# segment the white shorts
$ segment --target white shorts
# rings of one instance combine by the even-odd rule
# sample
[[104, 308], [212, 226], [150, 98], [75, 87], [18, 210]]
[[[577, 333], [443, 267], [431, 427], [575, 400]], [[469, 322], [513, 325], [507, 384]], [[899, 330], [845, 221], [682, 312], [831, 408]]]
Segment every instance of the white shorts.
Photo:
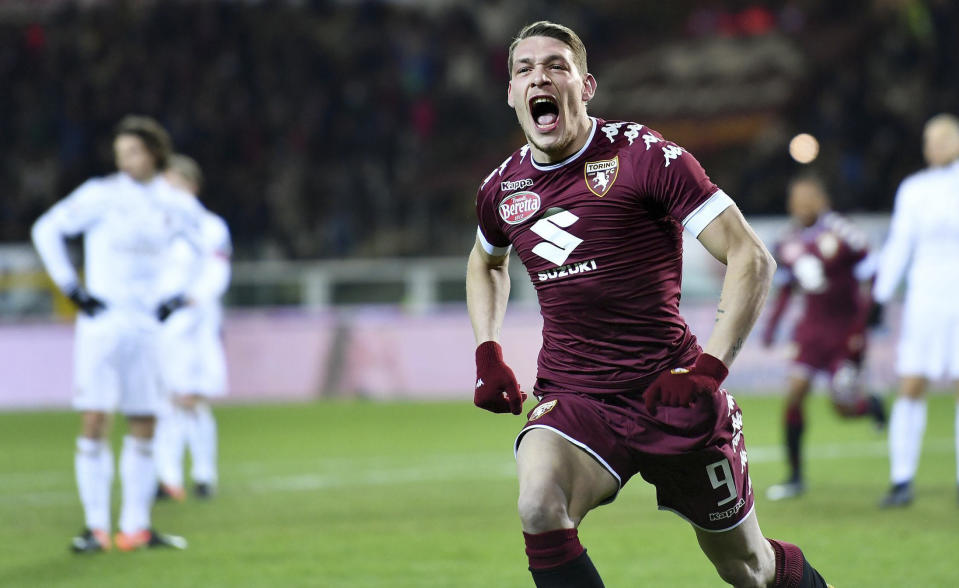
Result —
[[163, 326], [161, 340], [161, 361], [164, 386], [169, 393], [175, 395], [195, 394], [210, 397], [218, 397], [226, 395], [226, 365], [224, 349], [219, 332], [219, 321], [210, 319], [188, 308], [174, 313]]
[[948, 379], [959, 379], [959, 312], [948, 313], [930, 312], [928, 308], [918, 304], [906, 304], [903, 312], [902, 323], [902, 330], [898, 346], [897, 374], [901, 376], [923, 376], [931, 380]]
[[158, 324], [149, 314], [108, 309], [94, 317], [80, 316], [77, 320], [75, 336], [73, 408], [84, 411], [118, 412], [131, 416], [155, 415], [161, 403], [161, 386], [157, 353]]

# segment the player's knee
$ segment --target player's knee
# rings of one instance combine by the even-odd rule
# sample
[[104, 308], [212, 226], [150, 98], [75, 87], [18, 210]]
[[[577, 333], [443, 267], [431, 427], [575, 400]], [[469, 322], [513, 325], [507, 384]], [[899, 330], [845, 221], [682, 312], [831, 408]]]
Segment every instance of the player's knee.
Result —
[[110, 421], [109, 417], [106, 413], [89, 411], [83, 414], [82, 419], [82, 428], [83, 436], [92, 439], [103, 439], [107, 437]]
[[549, 493], [529, 492], [521, 492], [518, 502], [518, 511], [524, 531], [531, 533], [540, 533], [562, 528], [569, 527], [570, 520], [566, 503]]

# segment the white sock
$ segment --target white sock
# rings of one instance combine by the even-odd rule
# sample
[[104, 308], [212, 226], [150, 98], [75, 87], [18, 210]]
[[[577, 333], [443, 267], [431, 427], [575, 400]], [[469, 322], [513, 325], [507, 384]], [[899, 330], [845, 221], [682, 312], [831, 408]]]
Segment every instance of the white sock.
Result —
[[111, 528], [110, 523], [110, 492], [114, 473], [113, 456], [112, 450], [106, 440], [91, 439], [86, 437], [79, 437], [76, 442], [75, 471], [80, 498], [84, 510], [86, 527], [90, 529], [99, 529], [109, 532]]
[[154, 454], [159, 480], [166, 485], [178, 487], [183, 487], [183, 459], [185, 444], [185, 437], [183, 417], [179, 409], [170, 409], [157, 417], [154, 441]]
[[156, 472], [153, 457], [153, 439], [140, 439], [129, 435], [124, 437], [120, 463], [120, 470], [122, 486], [122, 501], [119, 525], [120, 532], [131, 533], [150, 528], [150, 511], [154, 500], [156, 485]]
[[203, 483], [215, 486], [217, 481], [217, 425], [210, 406], [205, 402], [198, 402], [191, 413], [187, 412], [186, 417], [190, 423], [187, 427], [187, 436], [191, 454], [192, 464], [191, 477], [195, 483]]
[[913, 399], [899, 396], [893, 405], [890, 421], [889, 434], [889, 441], [891, 476], [892, 483], [897, 484], [910, 481], [914, 478], [917, 470], [920, 456], [922, 441], [926, 424], [927, 403], [925, 399]]

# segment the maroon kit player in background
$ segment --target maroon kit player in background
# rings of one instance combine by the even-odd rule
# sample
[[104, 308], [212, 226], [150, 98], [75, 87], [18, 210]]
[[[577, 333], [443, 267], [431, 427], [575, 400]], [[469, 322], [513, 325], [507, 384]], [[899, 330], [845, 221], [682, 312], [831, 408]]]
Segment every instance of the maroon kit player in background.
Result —
[[865, 235], [842, 216], [830, 210], [830, 202], [823, 182], [813, 175], [796, 177], [789, 185], [788, 209], [794, 224], [775, 247], [778, 268], [773, 281], [779, 285], [779, 292], [763, 335], [763, 345], [770, 346], [774, 342], [775, 332], [795, 290], [803, 294], [803, 311], [793, 330], [793, 365], [789, 378], [784, 417], [786, 446], [791, 476], [784, 482], [767, 489], [767, 498], [778, 500], [799, 496], [805, 489], [802, 473], [801, 441], [804, 430], [803, 403], [818, 372], [829, 378], [831, 399], [836, 410], [843, 417], [871, 416], [878, 426], [884, 426], [886, 419], [882, 402], [876, 395], [865, 395], [862, 371], [866, 345], [868, 315], [871, 301], [865, 281], [872, 276], [867, 263], [868, 243]]
[[[637, 473], [656, 486], [659, 507], [677, 512], [692, 524], [701, 548], [724, 580], [737, 586], [825, 587], [825, 583], [797, 546], [764, 538], [755, 515], [740, 409], [720, 385], [763, 305], [776, 264], [730, 198], [712, 183], [693, 156], [641, 124], [594, 119], [585, 111], [598, 83], [587, 71], [585, 47], [573, 31], [554, 23], [538, 22], [524, 28], [510, 47], [507, 103], [514, 108], [528, 143], [511, 155], [485, 179], [477, 194], [478, 234], [467, 268], [467, 304], [477, 342], [475, 404], [490, 411], [520, 413], [525, 396], [504, 360], [498, 340], [509, 292], [508, 253], [514, 246], [536, 287], [544, 325], [534, 394], [539, 398], [515, 444], [520, 489], [518, 505], [532, 576], [537, 587], [595, 587], [604, 585], [577, 536], [577, 527], [591, 509], [612, 501], [629, 478]], [[684, 226], [727, 268], [714, 330], [702, 350], [678, 312]]]

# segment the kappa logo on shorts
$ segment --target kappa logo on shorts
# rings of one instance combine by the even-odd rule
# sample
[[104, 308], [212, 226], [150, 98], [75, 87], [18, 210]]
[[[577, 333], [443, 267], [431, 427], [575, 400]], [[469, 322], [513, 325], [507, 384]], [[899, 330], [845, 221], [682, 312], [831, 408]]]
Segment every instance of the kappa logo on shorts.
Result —
[[537, 420], [552, 410], [558, 404], [558, 400], [555, 399], [548, 402], [539, 405], [531, 412], [528, 420], [531, 421]]
[[740, 512], [745, 505], [745, 500], [741, 498], [735, 505], [727, 510], [709, 513], [709, 518], [710, 522], [716, 522], [732, 518]]
[[619, 166], [618, 155], [613, 159], [586, 163], [584, 169], [587, 186], [595, 195], [602, 197], [606, 195], [617, 179]]

